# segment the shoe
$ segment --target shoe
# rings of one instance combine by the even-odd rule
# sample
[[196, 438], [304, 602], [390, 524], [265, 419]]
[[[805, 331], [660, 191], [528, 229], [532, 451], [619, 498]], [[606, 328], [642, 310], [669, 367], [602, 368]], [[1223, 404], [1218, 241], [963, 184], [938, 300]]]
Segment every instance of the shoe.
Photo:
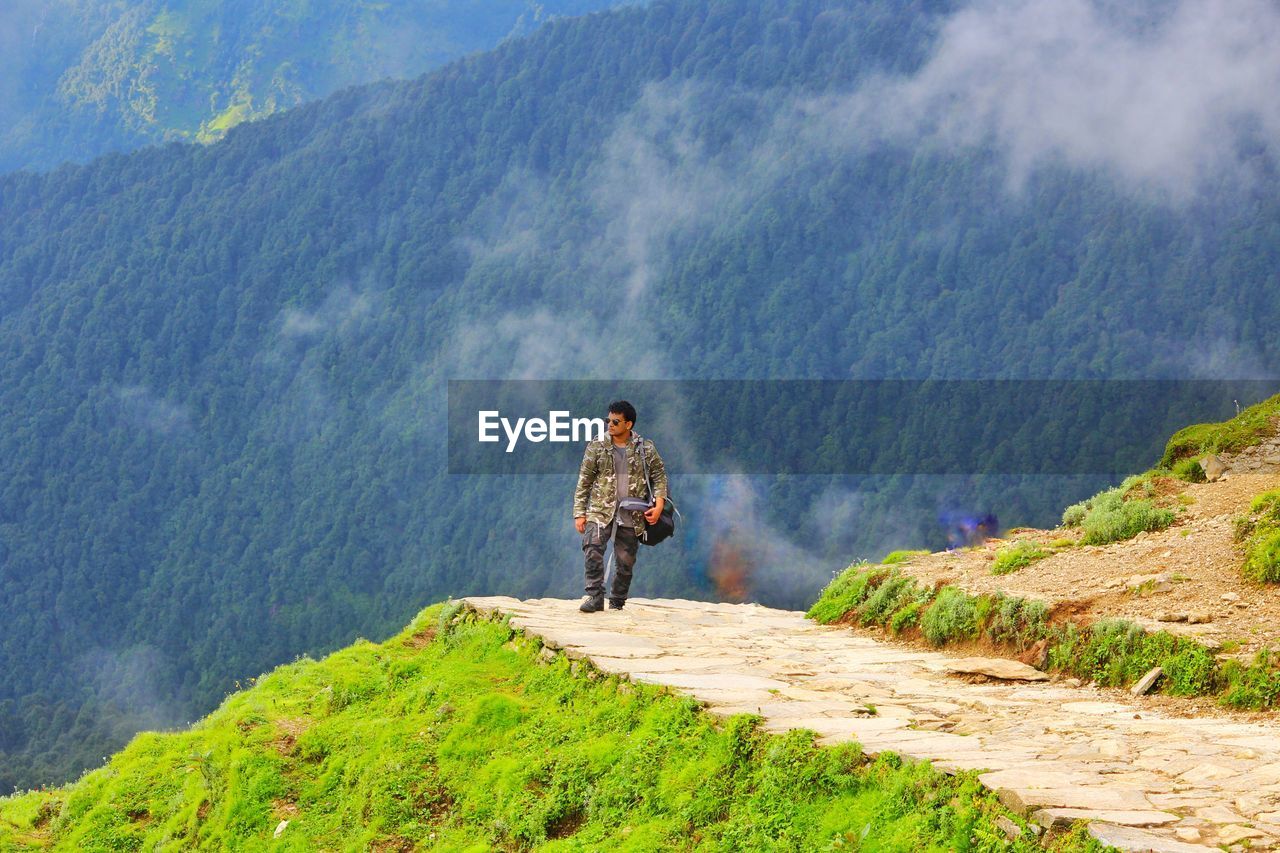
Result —
[[623, 610], [626, 601], [609, 600], [608, 606], [610, 610]]
[[603, 597], [598, 597], [586, 596], [578, 609], [583, 613], [597, 612], [604, 609], [604, 604]]

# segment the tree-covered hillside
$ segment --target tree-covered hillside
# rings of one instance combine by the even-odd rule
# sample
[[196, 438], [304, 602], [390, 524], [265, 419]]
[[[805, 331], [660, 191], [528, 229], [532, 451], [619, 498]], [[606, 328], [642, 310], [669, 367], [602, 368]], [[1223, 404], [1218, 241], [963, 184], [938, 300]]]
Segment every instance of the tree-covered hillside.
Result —
[[[574, 595], [581, 581], [581, 554], [568, 517], [572, 476], [464, 477], [445, 473], [445, 382], [452, 378], [1118, 377], [1247, 375], [1276, 362], [1280, 256], [1280, 200], [1268, 145], [1240, 145], [1227, 169], [1182, 190], [1058, 156], [1015, 162], [997, 138], [961, 139], [901, 121], [919, 91], [893, 87], [928, 80], [954, 35], [950, 3], [878, 0], [670, 0], [552, 24], [417, 80], [350, 90], [237, 129], [209, 147], [174, 144], [0, 182], [0, 691], [0, 786], [62, 780], [107, 754], [137, 728], [185, 721], [214, 706], [236, 681], [281, 661], [394, 630], [425, 602], [451, 594]], [[792, 606], [810, 599], [832, 570], [887, 543], [918, 545], [935, 535], [939, 508], [985, 502], [1011, 522], [1036, 523], [1097, 489], [1096, 479], [1030, 484], [809, 477], [676, 479], [694, 522], [674, 543], [641, 555], [636, 594], [703, 596], [747, 573], [755, 597]]]
[[66, 160], [81, 162], [111, 150], [129, 150], [165, 140], [213, 141], [238, 123], [292, 107], [348, 86], [390, 77], [409, 78], [468, 53], [491, 48], [506, 37], [522, 35], [552, 16], [580, 14], [618, 4], [609, 0], [469, 0], [416, 0], [396, 3], [235, 0], [15, 0], [0, 11], [0, 172], [23, 168], [50, 168]]

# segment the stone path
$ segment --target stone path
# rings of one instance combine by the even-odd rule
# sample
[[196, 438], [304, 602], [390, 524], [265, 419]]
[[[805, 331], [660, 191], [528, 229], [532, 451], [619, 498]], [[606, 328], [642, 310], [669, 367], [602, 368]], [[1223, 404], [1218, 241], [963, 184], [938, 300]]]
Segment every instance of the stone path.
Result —
[[513, 625], [542, 638], [546, 645], [636, 681], [673, 686], [703, 701], [714, 714], [759, 713], [769, 730], [813, 729], [825, 743], [856, 739], [870, 754], [886, 750], [929, 761], [942, 770], [971, 769], [1012, 808], [1047, 826], [1087, 818], [1096, 837], [1123, 850], [1186, 851], [1280, 848], [1280, 724], [1166, 717], [1142, 705], [1102, 701], [1095, 691], [1052, 683], [976, 682], [947, 672], [957, 659], [938, 652], [890, 646], [837, 627], [819, 626], [797, 613], [750, 605], [634, 599], [621, 612], [578, 613], [576, 601], [467, 598], [476, 611], [509, 614]]

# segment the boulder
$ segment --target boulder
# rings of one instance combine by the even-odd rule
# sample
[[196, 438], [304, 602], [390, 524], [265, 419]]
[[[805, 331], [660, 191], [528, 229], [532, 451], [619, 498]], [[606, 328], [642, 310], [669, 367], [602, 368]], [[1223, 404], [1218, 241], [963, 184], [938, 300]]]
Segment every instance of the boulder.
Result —
[[1226, 471], [1226, 467], [1216, 455], [1210, 454], [1201, 458], [1199, 461], [1200, 466], [1204, 472], [1206, 479], [1211, 482], [1219, 479]]

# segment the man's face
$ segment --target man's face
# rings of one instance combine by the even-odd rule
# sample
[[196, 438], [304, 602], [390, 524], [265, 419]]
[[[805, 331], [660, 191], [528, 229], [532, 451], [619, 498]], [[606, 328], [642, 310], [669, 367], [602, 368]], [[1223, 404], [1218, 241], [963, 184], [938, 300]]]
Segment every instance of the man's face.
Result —
[[610, 436], [623, 436], [629, 431], [634, 422], [625, 420], [625, 416], [621, 413], [615, 412], [609, 412], [606, 417], [606, 421], [607, 431]]

